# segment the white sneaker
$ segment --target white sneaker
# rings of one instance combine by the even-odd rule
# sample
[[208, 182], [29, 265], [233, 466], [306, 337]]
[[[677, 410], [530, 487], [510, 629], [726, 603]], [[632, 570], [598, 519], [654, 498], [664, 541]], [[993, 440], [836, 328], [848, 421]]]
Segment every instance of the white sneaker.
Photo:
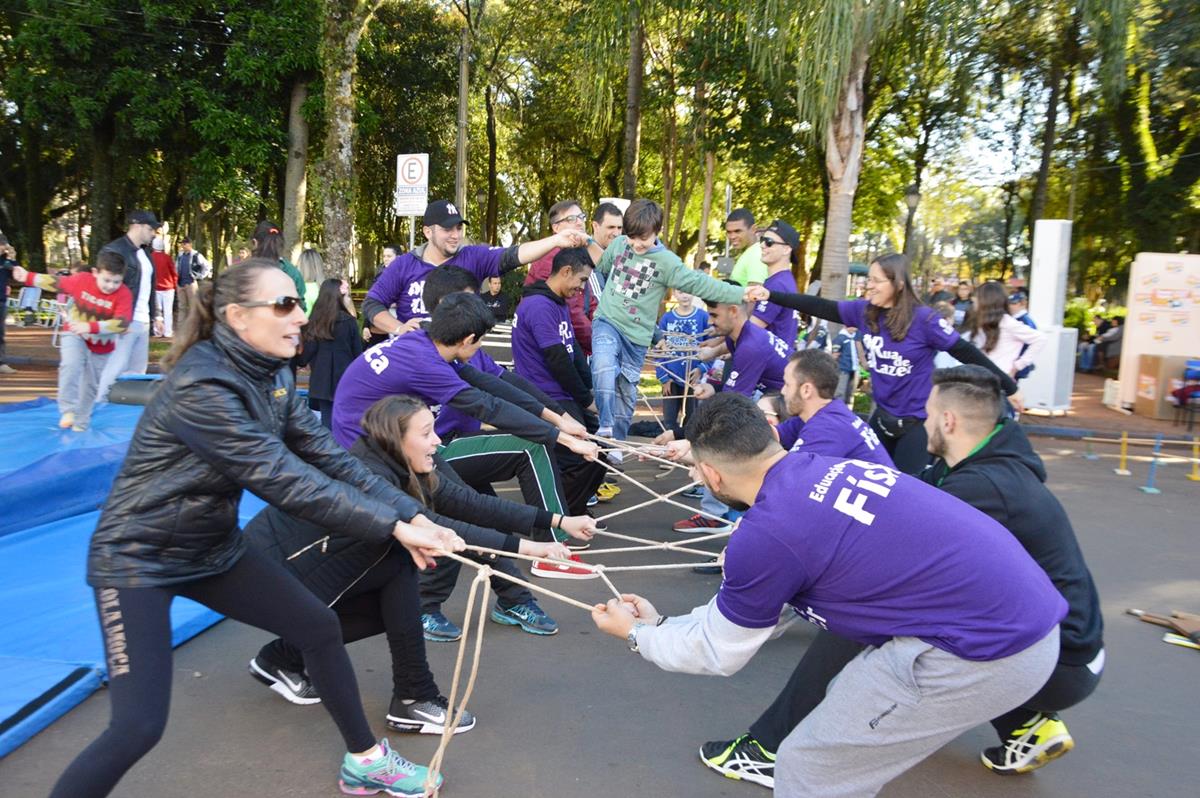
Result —
[[67, 429], [73, 426], [75, 421], [75, 414], [69, 411], [61, 415], [58, 425], [61, 429]]
[[4, 374], [6, 375], [18, 373], [19, 371], [4, 363], [0, 363], [0, 374]]

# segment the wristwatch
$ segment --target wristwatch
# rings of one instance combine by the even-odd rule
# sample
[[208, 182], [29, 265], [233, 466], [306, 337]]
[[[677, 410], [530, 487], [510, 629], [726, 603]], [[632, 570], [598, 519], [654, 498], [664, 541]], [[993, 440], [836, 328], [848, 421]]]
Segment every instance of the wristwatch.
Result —
[[626, 637], [626, 641], [630, 651], [633, 652], [638, 652], [639, 650], [637, 639], [638, 631], [645, 624], [635, 623], [631, 628]]

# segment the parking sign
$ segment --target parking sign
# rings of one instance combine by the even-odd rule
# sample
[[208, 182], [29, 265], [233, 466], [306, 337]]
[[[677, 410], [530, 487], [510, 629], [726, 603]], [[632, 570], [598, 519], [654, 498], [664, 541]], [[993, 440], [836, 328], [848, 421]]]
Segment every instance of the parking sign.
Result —
[[397, 176], [394, 203], [394, 213], [398, 216], [419, 216], [423, 214], [428, 203], [428, 192], [429, 154], [403, 154], [397, 156]]

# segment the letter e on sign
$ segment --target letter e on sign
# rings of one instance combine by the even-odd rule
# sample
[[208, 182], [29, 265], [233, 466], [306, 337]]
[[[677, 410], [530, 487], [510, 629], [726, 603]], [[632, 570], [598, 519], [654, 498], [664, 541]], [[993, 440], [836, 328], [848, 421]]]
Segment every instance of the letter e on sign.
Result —
[[429, 155], [425, 154], [403, 154], [397, 156], [397, 176], [394, 203], [394, 213], [398, 216], [418, 216], [423, 214], [428, 201]]

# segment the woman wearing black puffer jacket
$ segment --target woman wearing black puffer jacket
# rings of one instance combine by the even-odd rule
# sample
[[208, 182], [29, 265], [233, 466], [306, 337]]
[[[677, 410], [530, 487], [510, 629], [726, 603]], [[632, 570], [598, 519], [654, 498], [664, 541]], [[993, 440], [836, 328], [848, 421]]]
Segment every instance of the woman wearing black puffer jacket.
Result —
[[[392, 544], [358, 540], [337, 529], [313, 524], [276, 508], [266, 508], [247, 524], [246, 533], [252, 545], [286, 566], [324, 602], [333, 607], [341, 621], [345, 644], [385, 633], [392, 658], [393, 693], [386, 721], [389, 728], [399, 731], [442, 735], [449, 713], [447, 698], [441, 695], [427, 663], [417, 572], [408, 558]], [[440, 441], [434, 430], [434, 415], [420, 399], [406, 395], [384, 397], [366, 410], [361, 423], [364, 434], [350, 450], [368, 469], [418, 500], [431, 520], [454, 530], [469, 544], [531, 556], [567, 559], [571, 551], [558, 542], [539, 542], [517, 537], [557, 527], [582, 540], [590, 540], [596, 525], [590, 516], [564, 517], [536, 507], [481, 494], [468, 487], [435, 452]], [[306, 675], [300, 650], [290, 642], [278, 638], [264, 646], [249, 664], [251, 675], [294, 704], [318, 703], [322, 697]], [[525, 587], [512, 584], [498, 596], [497, 613], [532, 602], [533, 597]], [[455, 728], [455, 734], [472, 729], [476, 719], [466, 712]], [[480, 554], [473, 557], [486, 561], [494, 558]]]
[[427, 773], [375, 739], [366, 720], [336, 616], [280, 565], [247, 546], [237, 524], [237, 504], [244, 489], [309, 521], [349, 530], [369, 541], [399, 540], [420, 568], [438, 551], [463, 549], [458, 535], [419, 516], [420, 506], [342, 451], [297, 397], [288, 361], [295, 353], [304, 320], [292, 282], [270, 262], [251, 260], [222, 274], [215, 284], [203, 288], [184, 330], [164, 362], [171, 371], [145, 409], [90, 544], [87, 579], [94, 588], [106, 649], [112, 716], [108, 729], [73, 761], [56, 784], [50, 798], [106, 796], [126, 771], [158, 742], [167, 721], [172, 671], [169, 607], [175, 595], [186, 596], [228, 616], [287, 637], [303, 649], [306, 665], [348, 747], [339, 776], [343, 791], [356, 794], [422, 795]]

